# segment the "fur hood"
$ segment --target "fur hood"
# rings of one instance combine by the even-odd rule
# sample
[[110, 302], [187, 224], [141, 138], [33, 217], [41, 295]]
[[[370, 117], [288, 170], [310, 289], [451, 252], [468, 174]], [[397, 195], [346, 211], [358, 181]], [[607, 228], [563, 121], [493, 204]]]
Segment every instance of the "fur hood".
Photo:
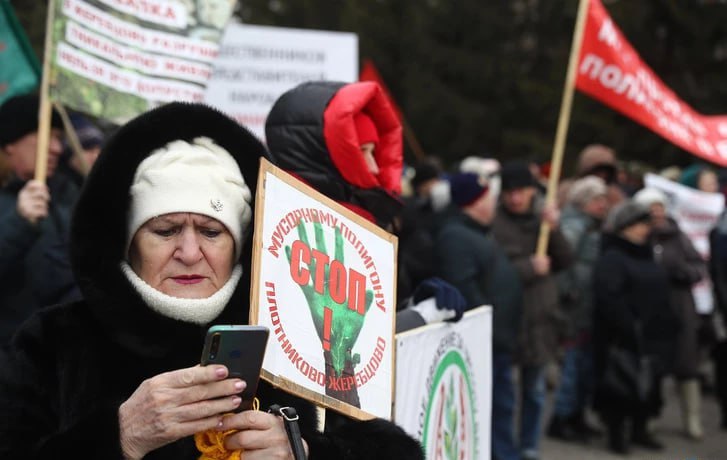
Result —
[[[95, 319], [101, 323], [111, 338], [123, 347], [146, 354], [163, 354], [180, 341], [193, 335], [197, 339], [204, 331], [199, 326], [163, 317], [146, 306], [121, 271], [119, 264], [124, 258], [128, 211], [130, 204], [129, 191], [137, 166], [153, 151], [176, 139], [188, 141], [200, 136], [209, 137], [230, 153], [237, 162], [246, 183], [254, 196], [260, 157], [268, 157], [265, 147], [245, 128], [215, 109], [200, 104], [172, 103], [157, 108], [139, 116], [120, 128], [106, 144], [85, 183], [76, 207], [71, 226], [71, 263], [81, 290]], [[251, 221], [240, 261], [245, 273], [226, 309], [221, 316], [238, 323], [247, 323], [248, 301], [250, 246], [249, 236], [254, 225]]]

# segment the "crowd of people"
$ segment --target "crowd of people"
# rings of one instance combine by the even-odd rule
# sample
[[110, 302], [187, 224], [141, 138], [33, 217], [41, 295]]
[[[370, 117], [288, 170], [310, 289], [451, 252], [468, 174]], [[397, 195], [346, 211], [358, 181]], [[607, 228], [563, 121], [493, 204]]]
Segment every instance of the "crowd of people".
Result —
[[[222, 451], [245, 451], [245, 458], [424, 458], [417, 442], [394, 423], [379, 419], [362, 422], [331, 412], [321, 430], [312, 404], [262, 382], [257, 395], [262, 402], [297, 408], [304, 454], [296, 451], [280, 417], [258, 410], [222, 416], [238, 407], [245, 382], [228, 377], [225, 367], [197, 365], [200, 341], [210, 324], [246, 324], [251, 270], [251, 240], [259, 159], [264, 157], [357, 214], [399, 237], [397, 288], [397, 332], [437, 321], [458, 321], [466, 310], [482, 305], [493, 306], [492, 369], [492, 458], [498, 460], [539, 459], [542, 434], [573, 443], [605, 435], [610, 450], [625, 454], [633, 443], [656, 451], [664, 447], [648, 428], [663, 406], [662, 381], [671, 377], [678, 383], [685, 435], [697, 441], [704, 436], [699, 412], [705, 365], [712, 351], [715, 387], [727, 429], [727, 344], [717, 321], [727, 308], [727, 212], [710, 233], [711, 258], [704, 260], [670, 214], [670, 202], [662, 191], [626, 180], [614, 149], [595, 143], [580, 152], [573, 177], [561, 181], [555, 202], [546, 201], [546, 179], [542, 166], [522, 159], [469, 157], [446, 167], [432, 157], [404, 165], [401, 124], [376, 83], [307, 82], [287, 91], [276, 101], [266, 121], [266, 145], [223, 113], [202, 104], [172, 103], [148, 111], [108, 135], [79, 113], [72, 120], [83, 151], [74, 151], [65, 140], [60, 115], [52, 113], [47, 181], [34, 180], [39, 101], [36, 95], [17, 96], [0, 105], [0, 414], [0, 453], [3, 458], [64, 456], [87, 458], [198, 458], [200, 433], [223, 432]], [[717, 169], [698, 164], [680, 171], [664, 170], [662, 176], [708, 193], [724, 191]], [[705, 278], [712, 281], [717, 309], [709, 315], [698, 313], [691, 288]], [[558, 368], [551, 419], [543, 420], [552, 367]], [[548, 227], [546, 251], [538, 252], [542, 224]]]
[[[538, 459], [540, 432], [564, 442], [585, 442], [604, 435], [610, 451], [627, 454], [632, 444], [657, 451], [665, 448], [649, 429], [649, 421], [659, 416], [664, 402], [662, 383], [667, 377], [676, 381], [685, 437], [697, 441], [702, 440], [701, 389], [714, 389], [722, 410], [722, 429], [727, 428], [723, 318], [726, 313], [724, 263], [725, 213], [709, 234], [711, 257], [704, 258], [671, 214], [674, 203], [661, 189], [643, 186], [643, 175], [627, 181], [614, 149], [595, 143], [580, 151], [573, 177], [560, 181], [555, 208], [544, 202], [546, 187], [541, 166], [525, 160], [497, 160], [469, 157], [445, 171], [434, 159], [417, 165], [415, 175], [426, 176], [426, 186], [415, 180], [416, 205], [421, 211], [423, 229], [431, 222], [443, 222], [427, 230], [435, 234], [438, 274], [461, 290], [469, 305], [490, 304], [494, 306], [492, 452], [495, 459]], [[725, 189], [717, 168], [696, 164], [683, 169], [669, 168], [653, 173], [704, 193], [722, 194]], [[712, 313], [699, 313], [692, 289], [703, 280], [710, 280], [716, 307]], [[541, 430], [547, 383], [555, 386], [552, 416]], [[536, 244], [543, 221], [550, 227], [547, 255], [537, 255]], [[553, 364], [557, 369], [557, 379], [548, 379]], [[450, 206], [442, 206], [443, 196], [449, 196]]]

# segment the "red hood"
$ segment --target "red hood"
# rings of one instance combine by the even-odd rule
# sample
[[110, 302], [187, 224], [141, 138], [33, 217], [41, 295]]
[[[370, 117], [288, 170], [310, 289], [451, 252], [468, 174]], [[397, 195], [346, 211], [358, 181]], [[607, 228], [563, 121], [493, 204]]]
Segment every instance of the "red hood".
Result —
[[[401, 177], [403, 165], [402, 142], [402, 127], [380, 86], [373, 82], [358, 82], [341, 87], [333, 97], [324, 112], [324, 139], [332, 161], [345, 180], [355, 186], [365, 189], [379, 187], [398, 196], [401, 192]], [[372, 120], [376, 126], [379, 134], [379, 142], [374, 155], [380, 171], [375, 177], [368, 169], [361, 153], [353, 115], [364, 111]]]

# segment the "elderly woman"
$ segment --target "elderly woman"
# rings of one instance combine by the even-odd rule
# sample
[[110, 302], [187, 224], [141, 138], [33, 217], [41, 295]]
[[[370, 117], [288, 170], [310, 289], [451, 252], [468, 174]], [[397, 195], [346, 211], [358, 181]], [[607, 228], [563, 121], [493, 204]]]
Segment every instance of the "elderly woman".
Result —
[[682, 326], [676, 340], [677, 348], [673, 368], [673, 374], [678, 384], [683, 423], [685, 432], [688, 437], [697, 440], [703, 437], [700, 408], [699, 367], [700, 355], [698, 334], [702, 320], [697, 312], [692, 288], [708, 274], [706, 263], [687, 236], [682, 232], [677, 222], [667, 214], [668, 197], [657, 188], [645, 188], [634, 194], [634, 201], [648, 207], [652, 217], [652, 230], [650, 237], [657, 261], [666, 271], [669, 279], [671, 303]]
[[[224, 447], [227, 451], [244, 450], [245, 459], [294, 458], [281, 418], [265, 412], [246, 411], [223, 417], [238, 408], [245, 381], [230, 378], [224, 365], [198, 366], [203, 337], [210, 324], [245, 324], [247, 319], [249, 247], [258, 164], [267, 151], [253, 135], [223, 114], [203, 105], [174, 103], [153, 110], [128, 123], [108, 142], [86, 183], [75, 213], [72, 229], [72, 263], [85, 300], [40, 311], [19, 330], [0, 361], [0, 458], [193, 459], [199, 456], [193, 437], [197, 432], [225, 432]], [[263, 407], [275, 404], [297, 408], [306, 455], [311, 459], [422, 458], [418, 444], [392, 423], [382, 420], [344, 423], [338, 432], [317, 433], [316, 411], [312, 405], [261, 382], [257, 395]]]
[[[595, 380], [594, 408], [607, 426], [610, 449], [618, 453], [628, 452], [630, 442], [655, 451], [663, 447], [647, 430], [647, 419], [658, 415], [662, 405], [660, 382], [673, 358], [674, 338], [677, 331], [676, 317], [669, 303], [667, 273], [655, 262], [649, 239], [651, 229], [649, 209], [628, 199], [611, 210], [606, 220], [602, 237], [602, 252], [595, 265], [593, 279], [594, 309], [593, 337]], [[634, 389], [627, 395], [618, 392], [615, 386], [607, 384], [613, 374], [608, 371], [609, 366], [620, 362], [614, 353], [621, 349], [640, 360], [647, 357], [651, 362], [648, 389], [642, 385], [642, 395]], [[630, 440], [625, 431], [627, 421], [631, 423], [632, 430]]]

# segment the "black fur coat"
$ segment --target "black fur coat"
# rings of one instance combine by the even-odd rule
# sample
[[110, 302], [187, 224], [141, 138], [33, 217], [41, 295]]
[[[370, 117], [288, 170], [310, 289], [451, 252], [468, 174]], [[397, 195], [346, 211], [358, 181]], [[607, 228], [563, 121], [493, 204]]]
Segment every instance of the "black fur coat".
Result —
[[[18, 330], [9, 348], [0, 354], [0, 459], [121, 459], [118, 408], [144, 380], [163, 372], [192, 366], [199, 362], [204, 333], [208, 327], [185, 323], [158, 315], [145, 305], [121, 272], [119, 265], [124, 253], [128, 191], [137, 165], [152, 151], [175, 139], [190, 140], [201, 135], [211, 137], [237, 160], [246, 182], [255, 191], [259, 158], [267, 155], [264, 148], [251, 134], [223, 115], [211, 116], [208, 109], [195, 105], [174, 103], [149, 112], [124, 126], [107, 144], [85, 185], [73, 219], [71, 242], [72, 264], [85, 301], [42, 309]], [[309, 459], [423, 459], [419, 444], [394, 424], [383, 420], [360, 422], [346, 419], [333, 430], [318, 433], [315, 406], [261, 381], [258, 394], [263, 409], [274, 403], [293, 406], [299, 413], [302, 433], [310, 448]], [[246, 324], [248, 316], [249, 277], [244, 276], [225, 310], [214, 322], [220, 324]], [[144, 458], [177, 460], [196, 459], [199, 455], [190, 436], [151, 452]], [[244, 248], [241, 262], [249, 275], [250, 248]]]

